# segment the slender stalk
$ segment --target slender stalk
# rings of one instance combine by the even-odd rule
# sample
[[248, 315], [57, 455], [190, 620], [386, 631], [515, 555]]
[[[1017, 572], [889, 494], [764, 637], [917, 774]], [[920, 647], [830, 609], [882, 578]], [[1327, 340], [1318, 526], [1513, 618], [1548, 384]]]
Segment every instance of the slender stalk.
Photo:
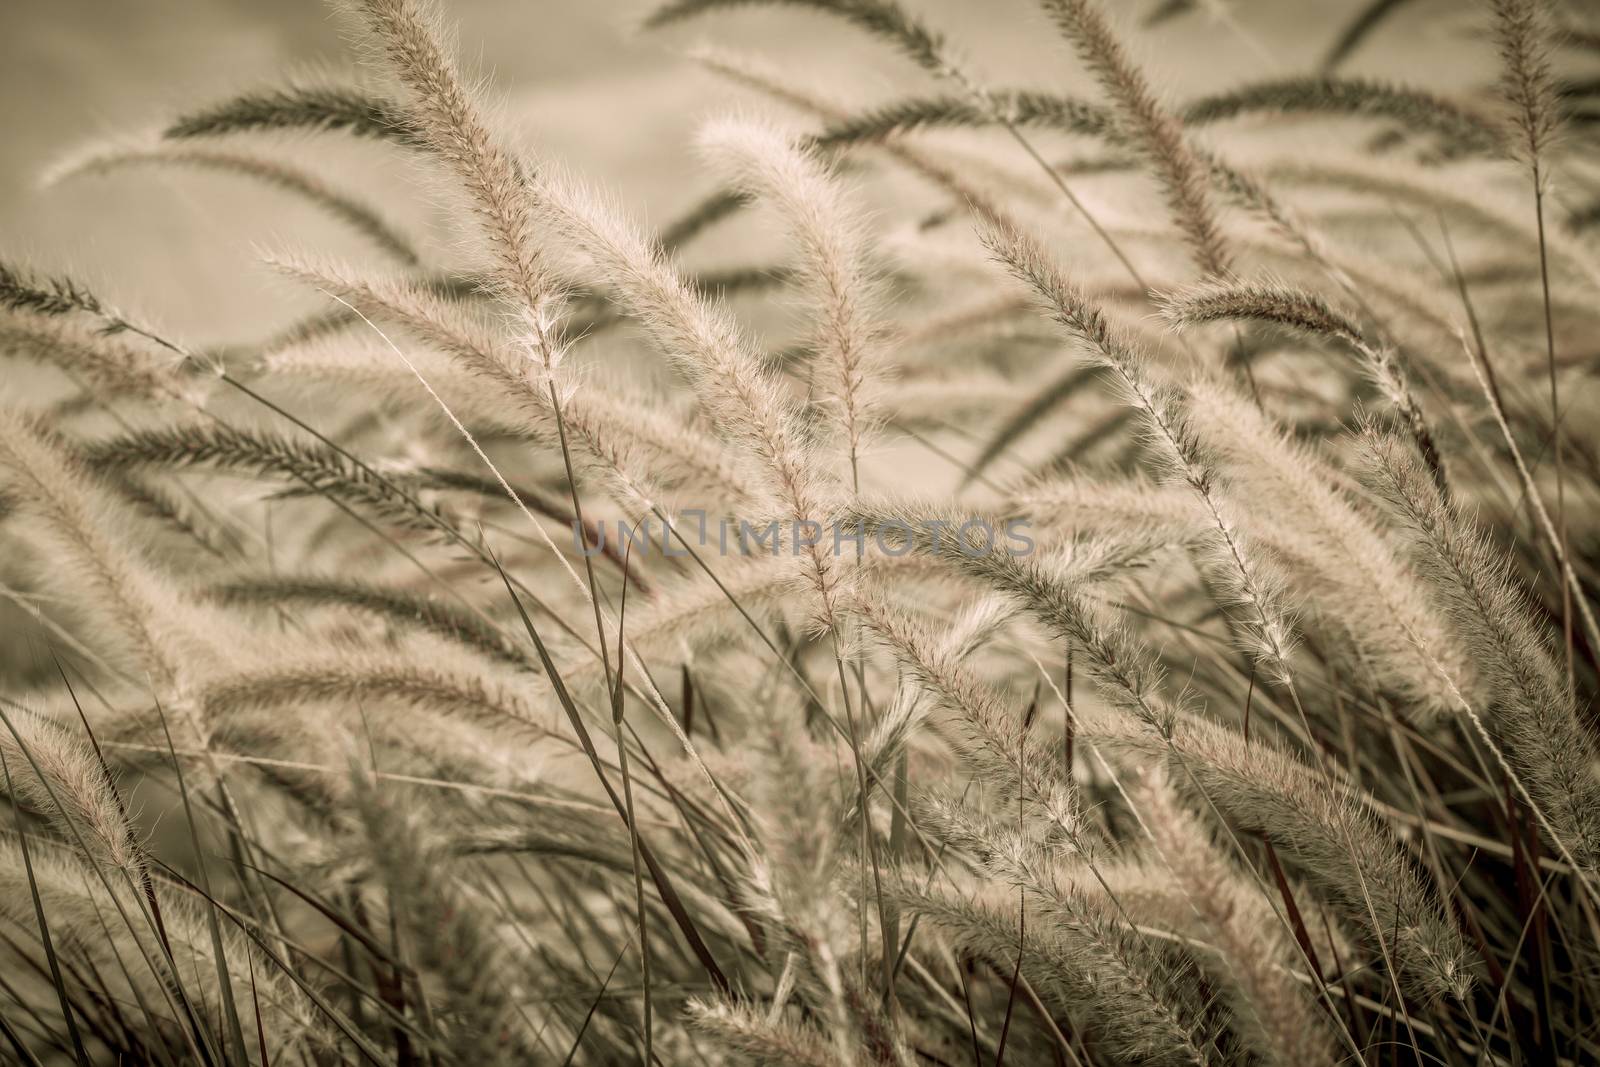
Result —
[[[1573, 587], [1576, 579], [1567, 579], [1570, 572], [1565, 496], [1565, 472], [1563, 458], [1563, 433], [1557, 372], [1544, 208], [1545, 198], [1539, 160], [1536, 156], [1532, 163], [1535, 214], [1538, 235], [1542, 306], [1546, 344], [1553, 459], [1556, 482], [1556, 512], [1554, 521], [1556, 549], [1563, 570], [1562, 593], [1562, 621], [1568, 692], [1576, 693], [1573, 620]], [[1530, 498], [1537, 498], [1533, 485], [1528, 485]], [[1594, 649], [1594, 635], [1590, 634], [1591, 649]]]

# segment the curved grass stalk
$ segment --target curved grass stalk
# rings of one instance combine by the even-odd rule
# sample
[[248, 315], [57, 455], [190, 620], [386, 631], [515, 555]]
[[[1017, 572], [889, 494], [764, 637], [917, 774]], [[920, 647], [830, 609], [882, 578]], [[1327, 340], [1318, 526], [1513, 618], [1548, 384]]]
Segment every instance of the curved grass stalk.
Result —
[[1333, 594], [1320, 601], [1323, 610], [1335, 616], [1369, 662], [1397, 693], [1430, 714], [1452, 708], [1454, 697], [1439, 687], [1435, 663], [1446, 663], [1453, 677], [1465, 681], [1475, 676], [1471, 658], [1453, 628], [1439, 621], [1424, 586], [1399, 559], [1389, 539], [1338, 490], [1336, 479], [1321, 459], [1291, 441], [1250, 405], [1218, 388], [1199, 384], [1193, 391], [1201, 437], [1213, 441], [1241, 477], [1232, 495], [1243, 498], [1265, 491], [1286, 502], [1287, 522], [1299, 547], [1296, 554]]
[[76, 177], [102, 175], [130, 167], [190, 167], [240, 175], [274, 186], [315, 205], [354, 229], [398, 262], [411, 267], [421, 262], [413, 244], [367, 205], [309, 173], [281, 161], [225, 149], [198, 148], [186, 145], [160, 143], [150, 146], [119, 146], [93, 148], [54, 167], [42, 180], [47, 187]]
[[1411, 530], [1427, 573], [1498, 697], [1491, 729], [1556, 842], [1575, 865], [1592, 872], [1600, 858], [1600, 783], [1593, 774], [1594, 751], [1560, 671], [1528, 618], [1528, 597], [1515, 583], [1501, 554], [1430, 487], [1418, 484], [1413, 462], [1395, 442], [1368, 426], [1361, 443], [1373, 479], [1398, 516]]
[[154, 355], [73, 324], [23, 311], [0, 314], [0, 354], [25, 358], [38, 363], [54, 366], [71, 375], [79, 375], [103, 392], [157, 399], [172, 398], [189, 387], [182, 381], [183, 362], [166, 355]]
[[1183, 923], [1180, 928], [1198, 926], [1200, 935], [1215, 945], [1221, 964], [1210, 968], [1232, 992], [1227, 998], [1237, 1026], [1246, 1042], [1268, 1061], [1287, 1067], [1331, 1064], [1337, 1060], [1335, 1040], [1310, 991], [1286, 976], [1304, 965], [1304, 955], [1269, 903], [1239, 872], [1208, 831], [1182, 804], [1172, 787], [1158, 770], [1145, 776], [1131, 799], [1163, 869], [1129, 872], [1142, 877], [1134, 885], [1107, 875], [1120, 897], [1136, 910], [1140, 885], [1159, 902], [1162, 896], [1176, 897], [1177, 918], [1199, 919]]
[[859, 492], [859, 456], [873, 419], [872, 380], [883, 342], [874, 315], [876, 280], [867, 261], [865, 228], [837, 180], [823, 165], [772, 127], [729, 122], [701, 132], [701, 150], [721, 159], [737, 185], [776, 204], [803, 256], [799, 274], [809, 290], [816, 322], [815, 353], [829, 370], [832, 411], [844, 438], [854, 492]]
[[[1153, 656], [1076, 589], [1052, 578], [1031, 562], [973, 544], [952, 553], [946, 547], [942, 559], [1015, 599], [1059, 637], [1071, 640], [1107, 702], [1128, 716], [1087, 727], [1079, 714], [1078, 735], [1155, 756], [1173, 755], [1185, 775], [1194, 775], [1208, 802], [1245, 830], [1266, 834], [1330, 895], [1357, 926], [1369, 930], [1393, 957], [1399, 980], [1418, 993], [1460, 995], [1467, 986], [1469, 953], [1456, 929], [1440, 912], [1432, 893], [1350, 787], [1286, 754], [1244, 739], [1236, 732], [1204, 721], [1160, 694], [1160, 679]], [[930, 527], [930, 516], [901, 512], [895, 518], [921, 530]], [[923, 551], [933, 550], [926, 537], [913, 542]]]
[[150, 676], [159, 692], [180, 695], [206, 658], [206, 643], [198, 635], [219, 626], [206, 610], [178, 594], [112, 534], [114, 509], [83, 466], [40, 428], [15, 413], [0, 410], [0, 469], [5, 472], [13, 494], [40, 523], [102, 607], [100, 616], [113, 624], [106, 638], [127, 657], [124, 665]]
[[189, 140], [268, 131], [342, 131], [358, 137], [392, 141], [410, 147], [422, 147], [427, 143], [422, 132], [395, 102], [354, 87], [330, 82], [301, 82], [279, 87], [247, 92], [223, 102], [182, 115], [163, 128], [162, 137], [174, 140]]
[[78, 827], [98, 861], [141, 883], [146, 875], [146, 860], [135, 831], [107, 771], [88, 746], [43, 713], [12, 710], [6, 717], [6, 728], [0, 731], [0, 756], [8, 767], [13, 804], [26, 799], [29, 805], [48, 814], [69, 840]]
[[[654, 27], [686, 20], [721, 8], [736, 7], [755, 2], [788, 4], [835, 15], [882, 39], [934, 77], [956, 83], [971, 100], [988, 112], [1012, 137], [1114, 255], [1140, 290], [1147, 289], [1137, 270], [1103, 226], [1076, 195], [1061, 175], [1043, 159], [1038, 150], [990, 99], [989, 91], [973, 78], [954, 60], [943, 34], [932, 29], [894, 0], [672, 0], [647, 17], [645, 25]], [[993, 210], [988, 198], [968, 204], [983, 221], [999, 224], [1008, 216]]]
[[1125, 141], [1142, 156], [1163, 190], [1171, 219], [1184, 236], [1190, 254], [1205, 277], [1227, 275], [1232, 257], [1211, 201], [1206, 167], [1188, 145], [1182, 125], [1159, 105], [1142, 71], [1133, 63], [1095, 0], [1043, 0], [1044, 8], [1075, 47], [1081, 61], [1094, 75], [1111, 101]]
[[1063, 1012], [1094, 1035], [1096, 1048], [1103, 1047], [1117, 1062], [1206, 1065], [1228, 1062], [1229, 1053], [1205, 1016], [1204, 1000], [1191, 971], [1172, 961], [1083, 893], [1064, 889], [1032, 901], [1036, 921], [1022, 934], [1020, 947], [1009, 891], [1002, 902], [991, 892], [970, 900], [950, 893], [902, 893], [902, 904], [948, 932], [958, 945], [1006, 968], [1019, 958], [1021, 970], [1054, 1010]]
[[1383, 942], [1407, 990], [1425, 999], [1464, 993], [1471, 983], [1471, 952], [1434, 893], [1376, 817], [1348, 786], [1329, 787], [1323, 775], [1294, 757], [1256, 740], [1245, 741], [1237, 731], [1184, 714], [1177, 717], [1166, 740], [1124, 719], [1079, 715], [1079, 737], [1108, 751], [1125, 751], [1173, 761], [1173, 781], [1181, 785], [1190, 781], [1208, 804], [1239, 829], [1265, 836], [1324, 893], [1354, 927]]
[[1499, 139], [1493, 123], [1485, 116], [1450, 99], [1424, 90], [1370, 79], [1326, 76], [1284, 78], [1251, 84], [1191, 102], [1181, 110], [1187, 123], [1209, 124], [1255, 114], [1295, 115], [1308, 114], [1384, 119], [1416, 131], [1442, 137], [1453, 149], [1479, 154], [1494, 153]]
[[1387, 343], [1369, 344], [1359, 327], [1346, 315], [1333, 309], [1317, 295], [1270, 280], [1255, 282], [1233, 282], [1213, 283], [1168, 294], [1163, 300], [1162, 311], [1178, 327], [1221, 320], [1244, 320], [1264, 323], [1335, 340], [1354, 350], [1383, 396], [1399, 410], [1442, 492], [1448, 492], [1443, 464], [1434, 436], [1408, 383], [1396, 352]]
[[740, 1056], [744, 1061], [759, 1067], [841, 1067], [846, 1061], [839, 1060], [829, 1049], [826, 1037], [811, 1027], [785, 1023], [765, 1016], [752, 1005], [731, 1001], [713, 1001], [695, 1000], [688, 1005], [688, 1023], [713, 1041]]
[[396, 922], [406, 935], [418, 968], [436, 977], [443, 992], [439, 1010], [450, 1027], [448, 1040], [440, 1043], [463, 1062], [493, 1065], [526, 1062], [531, 1052], [530, 1041], [520, 1025], [516, 978], [498, 938], [486, 928], [486, 917], [451, 883], [437, 861], [437, 847], [425, 835], [414, 814], [398, 806], [359, 770], [353, 772], [353, 798], [374, 863], [388, 888]]
[[296, 603], [307, 606], [332, 606], [369, 613], [404, 626], [416, 627], [474, 650], [504, 664], [526, 670], [536, 669], [530, 659], [505, 630], [479, 617], [451, 607], [438, 600], [392, 586], [332, 578], [306, 577], [269, 577], [230, 581], [212, 588], [212, 595], [221, 602], [235, 605]]

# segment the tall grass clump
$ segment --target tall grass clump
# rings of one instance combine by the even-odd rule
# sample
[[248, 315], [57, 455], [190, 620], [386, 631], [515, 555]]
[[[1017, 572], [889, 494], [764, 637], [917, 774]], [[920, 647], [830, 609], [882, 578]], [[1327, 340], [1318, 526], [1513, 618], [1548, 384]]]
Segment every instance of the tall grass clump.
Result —
[[[997, 32], [1035, 35], [1086, 95], [1027, 76], [900, 0], [674, 0], [643, 19], [663, 39], [733, 19], [747, 38], [776, 6], [818, 34], [857, 34], [909, 69], [820, 88], [780, 64], [700, 45], [690, 58], [741, 97], [703, 119], [690, 150], [707, 175], [656, 225], [576, 170], [461, 64], [446, 12], [423, 0], [340, 0], [361, 73], [260, 85], [153, 117], [154, 135], [64, 148], [42, 185], [121, 182], [128, 168], [214, 169], [314, 209], [257, 253], [282, 316], [262, 336], [140, 316], [103, 280], [0, 256], [0, 563], [8, 652], [0, 673], [0, 1049], [20, 1064], [1079, 1064], [1580, 1064], [1600, 1059], [1600, 752], [1590, 706], [1600, 688], [1600, 450], [1595, 443], [1594, 97], [1600, 23], [1577, 5], [1484, 0], [1473, 32], [1443, 43], [1469, 90], [1336, 70], [1377, 36], [1409, 33], [1410, 4], [1366, 4], [1311, 72], [1295, 73], [1250, 11], [1166, 3], [1144, 24], [1097, 0], [994, 9]], [[1190, 94], [1166, 23], [1273, 60]], [[424, 233], [339, 159], [400, 171], [443, 224]]]

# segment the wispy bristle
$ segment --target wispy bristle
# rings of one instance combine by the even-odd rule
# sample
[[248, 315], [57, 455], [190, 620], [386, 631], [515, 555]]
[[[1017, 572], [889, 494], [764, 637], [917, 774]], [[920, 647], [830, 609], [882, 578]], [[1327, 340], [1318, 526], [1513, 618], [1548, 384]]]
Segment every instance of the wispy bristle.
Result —
[[546, 367], [553, 367], [562, 354], [548, 334], [547, 307], [556, 289], [542, 258], [534, 230], [535, 205], [520, 166], [494, 138], [444, 48], [436, 24], [412, 0], [361, 0], [360, 7], [393, 72], [412, 91], [412, 119], [433, 151], [445, 160], [472, 195], [498, 259], [497, 286], [518, 305], [535, 341], [535, 355]]
[[1111, 101], [1129, 143], [1139, 150], [1161, 183], [1173, 221], [1184, 234], [1192, 255], [1205, 276], [1226, 275], [1232, 259], [1212, 202], [1206, 172], [1187, 143], [1181, 123], [1160, 106], [1143, 73], [1130, 58], [1095, 0], [1045, 0], [1045, 8], [1073, 44], [1083, 62], [1094, 74]]
[[873, 315], [878, 286], [866, 255], [864, 226], [835, 178], [818, 159], [796, 147], [792, 139], [773, 127], [746, 122], [724, 122], [709, 127], [701, 133], [701, 148], [719, 162], [737, 184], [777, 204], [802, 255], [801, 276], [811, 293], [817, 354], [830, 371], [833, 404], [853, 473], [874, 416], [870, 383], [881, 357], [883, 338]]
[[1491, 0], [1495, 40], [1502, 60], [1501, 91], [1510, 108], [1512, 130], [1511, 147], [1514, 155], [1537, 172], [1559, 130], [1560, 114], [1555, 82], [1550, 63], [1551, 31], [1543, 0]]

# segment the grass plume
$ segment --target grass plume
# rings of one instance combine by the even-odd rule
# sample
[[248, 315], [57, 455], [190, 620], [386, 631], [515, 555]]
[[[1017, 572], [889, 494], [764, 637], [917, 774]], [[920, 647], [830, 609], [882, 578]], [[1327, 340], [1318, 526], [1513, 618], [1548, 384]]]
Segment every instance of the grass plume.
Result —
[[[1600, 261], [1587, 246], [1595, 36], [1572, 5], [1490, 0], [1480, 14], [1497, 52], [1457, 34], [1416, 34], [1421, 8], [1378, 0], [1314, 43], [1315, 21], [1225, 4], [1042, 0], [1039, 12], [937, 11], [904, 0], [658, 0], [643, 28], [720, 38], [628, 70], [576, 50], [525, 87], [489, 88], [433, 0], [343, 0], [361, 70], [257, 84], [151, 116], [150, 137], [92, 141], [46, 173], [40, 198], [93, 195], [97, 263], [0, 253], [0, 826], [0, 1038], [23, 1064], [811, 1064], [1581, 1064], [1595, 1059], [1600, 767], [1589, 711], [1600, 688], [1600, 453], [1592, 439]], [[185, 287], [172, 241], [112, 249], [132, 168], [238, 177], [174, 185], [207, 218], [293, 226], [252, 276]], [[1064, 34], [1082, 78], [1055, 85], [1022, 62], [1039, 31]], [[518, 23], [564, 53], [580, 6], [544, 5]], [[574, 158], [645, 162], [616, 195]], [[666, 109], [695, 116], [692, 138], [642, 127]], [[148, 268], [145, 291], [115, 270], [127, 252]], [[159, 295], [164, 322], [132, 312]], [[1334, 73], [1359, 46], [1363, 74]]]

